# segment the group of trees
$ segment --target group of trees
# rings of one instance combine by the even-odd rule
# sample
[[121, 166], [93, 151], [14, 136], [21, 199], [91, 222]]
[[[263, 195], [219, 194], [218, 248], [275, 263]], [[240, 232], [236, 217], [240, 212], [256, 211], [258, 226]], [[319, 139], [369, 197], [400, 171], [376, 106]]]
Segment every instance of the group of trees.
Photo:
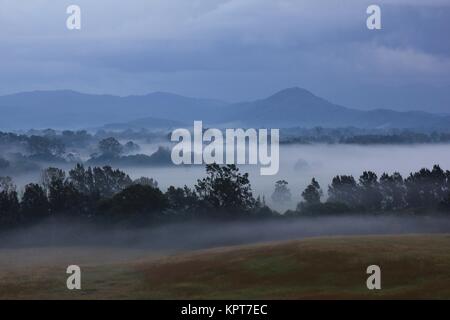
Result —
[[61, 140], [43, 136], [33, 135], [29, 136], [25, 135], [21, 135], [13, 133], [8, 133], [0, 132], [0, 148], [3, 150], [8, 150], [21, 151], [35, 157], [52, 157], [57, 158], [62, 156], [65, 152], [66, 146]]
[[259, 198], [255, 199], [252, 193], [248, 175], [240, 173], [238, 168], [233, 165], [221, 166], [214, 164], [206, 166], [206, 177], [198, 181], [193, 189], [170, 187], [165, 193], [160, 190], [156, 181], [145, 177], [133, 180], [125, 173], [107, 166], [87, 168], [79, 164], [67, 173], [59, 168], [49, 168], [43, 171], [40, 183], [32, 183], [25, 186], [20, 195], [9, 177], [0, 178], [0, 225], [7, 226], [35, 222], [47, 217], [70, 216], [90, 219], [103, 218], [110, 219], [114, 221], [122, 219], [144, 218], [150, 221], [157, 219], [189, 218], [190, 217], [227, 219], [272, 213]]
[[[119, 144], [114, 138], [104, 140], [100, 141], [99, 153], [91, 155], [91, 158], [85, 163], [88, 165], [102, 165], [106, 164], [110, 165], [126, 167], [127, 166], [134, 167], [143, 166], [141, 167], [160, 166], [169, 166], [173, 165], [171, 158], [171, 153], [170, 149], [163, 147], [159, 147], [152, 155], [140, 154], [123, 155], [124, 153], [131, 152], [136, 152], [140, 147], [132, 142], [129, 142], [123, 145]], [[108, 146], [103, 145], [106, 142]]]
[[[163, 166], [172, 165], [169, 149], [160, 148], [151, 155], [139, 154], [140, 146], [132, 141], [121, 143], [117, 138], [127, 137], [127, 132], [114, 137], [115, 133], [110, 133], [103, 131], [93, 135], [84, 130], [76, 131], [67, 130], [60, 132], [50, 129], [45, 130], [31, 130], [26, 134], [0, 132], [0, 148], [3, 152], [0, 156], [0, 175], [12, 175], [29, 171], [41, 170], [41, 166], [50, 164], [56, 166], [69, 163], [78, 163], [82, 161], [81, 155], [89, 152], [90, 156], [84, 165], [99, 166], [107, 165], [118, 166]], [[147, 139], [156, 139], [155, 135], [143, 132], [135, 136]]]
[[332, 144], [336, 143], [345, 144], [405, 144], [428, 143], [446, 143], [450, 142], [450, 133], [447, 131], [433, 132], [405, 129], [366, 129], [349, 127], [347, 128], [329, 128], [315, 127], [313, 128], [292, 128], [282, 129], [281, 134], [280, 143], [285, 144], [291, 144], [328, 143]]
[[98, 145], [98, 149], [100, 153], [100, 155], [109, 158], [113, 158], [118, 157], [124, 153], [140, 151], [140, 146], [136, 144], [131, 141], [128, 142], [123, 145], [116, 139], [113, 137], [109, 137], [99, 141]]
[[[31, 183], [25, 186], [20, 197], [10, 177], [0, 178], [0, 222], [4, 225], [12, 225], [26, 221], [31, 222], [56, 214], [75, 215], [82, 215], [89, 216], [95, 213], [99, 203], [103, 199], [110, 198], [132, 184], [130, 177], [120, 170], [114, 170], [110, 167], [97, 167], [85, 169], [82, 165], [78, 165], [67, 174], [63, 170], [56, 168], [49, 168], [43, 171], [40, 183]], [[150, 179], [150, 184], [156, 185]]]
[[322, 190], [315, 178], [302, 194], [303, 200], [298, 206], [296, 214], [308, 213], [313, 214], [321, 213], [378, 212], [397, 212], [401, 211], [416, 212], [441, 212], [450, 210], [450, 171], [444, 171], [436, 164], [431, 170], [424, 168], [417, 172], [411, 173], [408, 177], [404, 178], [397, 172], [390, 175], [385, 173], [378, 177], [374, 172], [366, 171], [359, 178], [357, 182], [353, 176], [344, 175], [334, 177], [328, 188], [328, 197], [325, 202], [321, 202]]
[[424, 133], [410, 132], [401, 132], [403, 133], [387, 134], [372, 134], [356, 135], [348, 137], [342, 137], [339, 141], [339, 143], [348, 144], [362, 144], [366, 145], [373, 144], [407, 144], [430, 143], [446, 143], [450, 142], [450, 133], [441, 133], [433, 132], [429, 134]]
[[[90, 219], [104, 219], [114, 221], [125, 219], [143, 218], [147, 221], [164, 221], [178, 219], [203, 218], [214, 219], [235, 219], [239, 218], [311, 215], [349, 213], [426, 212], [450, 212], [450, 171], [444, 171], [437, 164], [430, 170], [425, 168], [404, 178], [398, 173], [384, 174], [379, 177], [373, 172], [367, 170], [356, 181], [353, 176], [343, 175], [334, 177], [328, 187], [328, 198], [322, 202], [323, 192], [318, 182], [313, 178], [311, 182], [301, 194], [303, 201], [299, 203], [295, 211], [289, 211], [281, 215], [267, 207], [264, 200], [253, 195], [249, 178], [247, 173], [241, 173], [235, 165], [206, 165], [206, 176], [198, 181], [192, 189], [186, 186], [182, 188], [171, 186], [164, 192], [159, 189], [156, 180], [144, 177], [133, 180], [124, 172], [107, 166], [90, 168], [79, 164], [68, 172], [55, 168], [49, 168], [43, 171], [40, 183], [30, 183], [19, 193], [11, 178], [7, 177], [0, 177], [0, 225], [5, 226], [32, 223], [48, 217], [63, 217], [67, 216]], [[278, 180], [272, 198], [273, 202], [285, 202], [291, 200], [291, 194], [286, 180]]]
[[48, 160], [63, 161], [67, 157], [66, 148], [83, 148], [92, 147], [98, 150], [98, 155], [103, 155], [109, 157], [117, 157], [125, 153], [134, 152], [139, 151], [139, 146], [131, 141], [122, 145], [116, 138], [112, 137], [101, 138], [91, 135], [84, 130], [78, 131], [71, 131], [67, 130], [60, 133], [50, 129], [40, 131], [31, 131], [28, 135], [22, 134], [0, 132], [0, 148], [5, 151], [20, 152], [34, 160]]
[[22, 134], [0, 132], [0, 148], [2, 151], [2, 156], [0, 156], [0, 172], [8, 174], [35, 170], [39, 169], [39, 163], [63, 163], [74, 160], [75, 155], [67, 151], [67, 147], [86, 147], [88, 142], [91, 137], [86, 131], [64, 131], [59, 135], [53, 130], [48, 130], [41, 131], [31, 131], [28, 135]]

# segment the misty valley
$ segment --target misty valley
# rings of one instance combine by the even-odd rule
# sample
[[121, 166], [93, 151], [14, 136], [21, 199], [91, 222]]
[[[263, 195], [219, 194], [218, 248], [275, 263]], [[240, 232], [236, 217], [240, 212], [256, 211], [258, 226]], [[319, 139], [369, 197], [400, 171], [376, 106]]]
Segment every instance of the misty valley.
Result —
[[[448, 32], [450, 28], [450, 0], [403, 1], [335, 0], [216, 0], [104, 1], [0, 1], [0, 300], [146, 300], [141, 314], [167, 319], [238, 317], [276, 319], [302, 318], [309, 304], [294, 300], [450, 299], [450, 50]], [[328, 310], [336, 318], [340, 307], [320, 308], [311, 304], [314, 315]], [[13, 304], [11, 313], [18, 317], [23, 309]], [[139, 309], [124, 307], [125, 318]], [[45, 308], [41, 314], [51, 314], [48, 304], [33, 304]], [[412, 306], [401, 310], [417, 314]], [[438, 309], [425, 307], [425, 315]], [[122, 309], [119, 301], [112, 308]]]
[[[170, 156], [174, 143], [169, 140], [169, 133], [162, 131], [65, 131], [47, 130], [31, 130], [26, 133], [0, 133], [0, 146], [3, 150], [0, 159], [1, 194], [0, 203], [2, 228], [66, 217], [82, 221], [129, 222], [134, 220], [150, 224], [186, 221], [192, 219], [255, 219], [350, 214], [390, 214], [413, 215], [446, 214], [450, 200], [450, 161], [449, 144], [441, 142], [399, 144], [395, 139], [391, 144], [384, 143], [308, 142], [282, 143], [280, 149], [280, 171], [274, 176], [262, 176], [257, 165], [174, 165]], [[323, 136], [315, 133], [325, 130], [317, 128], [309, 131], [294, 131], [303, 139]], [[355, 132], [350, 129], [334, 129], [347, 137], [362, 137], [361, 132]], [[237, 155], [249, 157], [248, 145], [243, 144]], [[420, 134], [424, 136], [441, 137], [438, 133]], [[384, 133], [385, 139], [389, 141], [390, 133]]]
[[[62, 96], [70, 95], [69, 103], [81, 103], [82, 108], [73, 110], [78, 128], [68, 126], [38, 129], [28, 126], [0, 131], [0, 281], [6, 290], [0, 291], [0, 297], [34, 298], [37, 293], [28, 284], [44, 286], [43, 297], [60, 298], [104, 297], [173, 298], [258, 298], [286, 296], [305, 297], [328, 290], [332, 296], [365, 296], [358, 280], [369, 265], [379, 264], [394, 277], [383, 281], [383, 295], [405, 296], [447, 294], [446, 277], [450, 262], [447, 256], [450, 249], [450, 134], [447, 116], [383, 111], [372, 113], [338, 108], [302, 89], [294, 88], [282, 91], [266, 99], [235, 106], [216, 103], [212, 115], [206, 107], [213, 102], [176, 97], [177, 103], [159, 104], [174, 96], [162, 94], [106, 100], [115, 102], [105, 116], [114, 122], [116, 112], [123, 114], [122, 122], [94, 123], [76, 120], [76, 116], [93, 121], [101, 116], [90, 113], [105, 97], [94, 97], [71, 93], [37, 93], [8, 97], [7, 102], [25, 109], [45, 101], [50, 109], [49, 117], [59, 118], [58, 110], [52, 108]], [[257, 149], [249, 143], [259, 130], [266, 134], [262, 148], [273, 167], [272, 175], [261, 175], [265, 161], [255, 162]], [[71, 265], [80, 266], [84, 275], [81, 290], [67, 290], [63, 272]], [[168, 110], [180, 104], [179, 98], [191, 108], [185, 119], [152, 117], [176, 115], [184, 110]], [[120, 105], [133, 102], [135, 120], [120, 111]], [[327, 119], [314, 117], [315, 108], [327, 112], [344, 112]], [[280, 126], [273, 137], [260, 129], [271, 127], [269, 119]], [[158, 99], [150, 117], [142, 101]], [[306, 119], [291, 113], [293, 105], [309, 114]], [[189, 118], [204, 119], [202, 127], [189, 127]], [[216, 117], [225, 107], [230, 118], [219, 121]], [[174, 132], [183, 132], [183, 141], [172, 139]], [[227, 160], [205, 164], [205, 157]], [[438, 290], [424, 291], [424, 287], [436, 283]], [[434, 261], [429, 268], [420, 268], [425, 260]], [[233, 116], [235, 109], [249, 116]], [[174, 162], [174, 151], [184, 160]], [[340, 291], [342, 287], [350, 288], [347, 294]], [[418, 266], [405, 271], [405, 265]]]
[[[450, 247], [450, 134], [447, 116], [383, 111], [359, 111], [335, 106], [303, 89], [291, 88], [254, 102], [232, 105], [159, 93], [141, 97], [121, 97], [88, 96], [72, 92], [40, 92], [0, 97], [0, 101], [31, 114], [34, 107], [42, 107], [48, 118], [62, 120], [52, 127], [32, 126], [32, 119], [22, 118], [13, 129], [0, 131], [0, 281], [6, 290], [0, 291], [0, 297], [35, 298], [36, 292], [28, 284], [52, 286], [42, 292], [43, 297], [121, 297], [158, 298], [260, 298], [278, 296], [310, 297], [310, 287], [318, 288], [317, 294], [330, 288], [326, 278], [336, 281], [331, 294], [342, 297], [341, 286], [349, 286], [351, 295], [360, 291], [359, 275], [375, 261], [395, 275], [386, 294], [397, 296], [421, 294], [429, 283], [444, 284], [450, 261], [447, 257]], [[61, 273], [72, 265], [79, 265], [83, 273], [82, 290], [68, 291]], [[56, 107], [66, 95], [66, 105], [79, 106], [71, 110], [74, 127], [66, 123]], [[432, 268], [414, 268], [405, 273], [404, 265], [422, 266], [424, 259], [435, 262]], [[260, 132], [266, 135], [258, 149], [249, 142]], [[273, 165], [272, 175], [262, 175], [262, 165]], [[443, 286], [428, 294], [446, 294], [447, 287]], [[183, 140], [171, 139], [176, 132], [183, 133]], [[205, 119], [200, 127], [189, 127], [199, 119]], [[266, 161], [255, 161], [262, 150]], [[225, 160], [205, 164], [208, 158]], [[146, 103], [153, 103], [152, 113], [147, 110]], [[184, 102], [190, 110], [177, 109]], [[174, 161], [174, 153], [178, 155], [184, 161]], [[392, 291], [400, 285], [406, 291]], [[335, 112], [329, 119], [321, 116]], [[279, 129], [263, 131], [277, 125]], [[97, 119], [111, 122], [98, 124]], [[30, 276], [30, 267], [37, 276]], [[306, 112], [303, 118], [297, 110]]]

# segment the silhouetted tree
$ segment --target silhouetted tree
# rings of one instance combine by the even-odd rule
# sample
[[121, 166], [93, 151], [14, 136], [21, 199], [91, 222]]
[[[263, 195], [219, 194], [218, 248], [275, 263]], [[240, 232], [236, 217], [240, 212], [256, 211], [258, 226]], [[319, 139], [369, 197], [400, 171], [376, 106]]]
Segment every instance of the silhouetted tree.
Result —
[[403, 179], [400, 173], [396, 172], [391, 175], [384, 173], [380, 178], [380, 187], [382, 195], [382, 210], [388, 211], [393, 210], [399, 210], [405, 208], [406, 204], [405, 198], [406, 194], [406, 187]]
[[406, 200], [409, 207], [418, 208], [434, 208], [445, 199], [448, 193], [448, 188], [447, 177], [443, 170], [439, 166], [435, 165], [431, 171], [425, 168], [424, 168], [417, 172], [413, 173], [404, 181], [407, 188]]
[[131, 214], [148, 214], [161, 212], [168, 207], [167, 199], [159, 189], [146, 185], [138, 185], [132, 185], [114, 195], [111, 199], [107, 201], [106, 206], [110, 212], [118, 214], [128, 215]]
[[[86, 170], [83, 165], [77, 164], [75, 168], [69, 171], [69, 175], [68, 182], [70, 182], [76, 190], [85, 195], [95, 198], [106, 197], [110, 197], [131, 185], [133, 182], [129, 176], [121, 170], [113, 169], [109, 166], [99, 167], [94, 167], [92, 170], [89, 166]], [[145, 178], [141, 178], [136, 180], [142, 184], [147, 183], [157, 183], [151, 179]]]
[[20, 221], [19, 210], [19, 202], [16, 187], [10, 177], [0, 177], [0, 221], [5, 225], [14, 225]]
[[199, 205], [198, 198], [195, 192], [186, 186], [183, 188], [177, 188], [171, 185], [166, 192], [166, 197], [169, 204], [169, 208], [173, 210], [174, 212], [178, 212], [196, 214], [197, 209], [199, 209]]
[[322, 197], [323, 193], [318, 182], [317, 182], [315, 178], [312, 178], [312, 181], [302, 193], [302, 196], [304, 200], [306, 205], [315, 205], [320, 203], [321, 195]]
[[281, 204], [286, 204], [290, 202], [291, 202], [292, 198], [291, 192], [287, 186], [288, 182], [284, 180], [280, 180], [275, 182], [275, 189], [271, 197], [271, 198], [274, 203]]
[[63, 185], [65, 181], [66, 177], [65, 172], [58, 168], [50, 167], [46, 169], [41, 173], [41, 182], [48, 197], [49, 190], [50, 191], [51, 184], [59, 184]]
[[91, 168], [85, 169], [82, 164], [77, 164], [73, 169], [69, 171], [69, 180], [72, 185], [80, 192], [84, 194], [88, 194], [92, 195], [92, 194], [96, 193], [95, 183], [94, 179], [94, 175]]
[[22, 216], [26, 219], [31, 221], [35, 221], [48, 215], [50, 207], [47, 197], [44, 190], [40, 185], [31, 183], [25, 186], [25, 188], [20, 205]]
[[53, 214], [60, 214], [64, 213], [71, 214], [79, 214], [83, 210], [85, 203], [82, 193], [76, 189], [74, 185], [67, 179], [64, 171], [57, 168], [48, 168], [42, 172], [42, 183], [49, 202], [50, 212]]
[[381, 209], [382, 202], [383, 198], [378, 181], [378, 177], [374, 172], [370, 171], [366, 171], [359, 177], [359, 183], [360, 187], [359, 189], [361, 205], [367, 210], [372, 211]]
[[355, 208], [359, 207], [360, 203], [358, 192], [358, 186], [353, 176], [348, 176], [344, 175], [334, 177], [328, 191], [329, 198], [328, 199], [329, 202], [333, 202], [342, 203], [346, 205], [351, 208]]
[[122, 152], [123, 151], [123, 147], [120, 143], [119, 141], [112, 137], [110, 137], [100, 141], [98, 145], [98, 148], [102, 154], [102, 155], [110, 157], [115, 157], [119, 156]]
[[198, 181], [195, 187], [197, 195], [202, 204], [203, 208], [207, 210], [210, 215], [218, 215], [222, 217], [230, 217], [239, 216], [240, 214], [247, 213], [253, 209], [256, 201], [253, 197], [250, 184], [247, 173], [241, 174], [238, 168], [234, 165], [219, 166], [218, 164], [210, 164], [206, 166], [207, 177]]
[[94, 187], [101, 197], [111, 197], [115, 194], [123, 190], [132, 184], [131, 178], [126, 174], [118, 169], [114, 170], [109, 166], [105, 166], [101, 168], [99, 167], [93, 167]]

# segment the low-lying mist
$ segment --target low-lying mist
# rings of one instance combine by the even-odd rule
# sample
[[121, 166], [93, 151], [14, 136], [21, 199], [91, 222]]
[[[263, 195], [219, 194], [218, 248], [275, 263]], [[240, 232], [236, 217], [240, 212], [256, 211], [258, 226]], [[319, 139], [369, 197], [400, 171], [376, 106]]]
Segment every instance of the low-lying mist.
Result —
[[423, 233], [445, 233], [450, 232], [450, 218], [435, 216], [406, 217], [380, 216], [335, 216], [337, 217], [298, 218], [294, 220], [289, 219], [239, 222], [198, 222], [180, 223], [149, 227], [123, 227], [118, 226], [98, 227], [91, 224], [48, 221], [31, 227], [0, 233], [0, 248], [61, 247], [73, 246], [137, 248], [158, 251], [172, 252], [265, 242], [326, 236], [392, 234]]
[[[353, 175], [356, 179], [365, 171], [370, 170], [380, 176], [385, 172], [391, 174], [398, 171], [406, 178], [410, 172], [418, 171], [422, 168], [432, 168], [433, 164], [438, 164], [445, 170], [450, 168], [450, 145], [446, 144], [388, 145], [373, 145], [315, 144], [309, 145], [296, 144], [292, 145], [281, 145], [280, 150], [280, 170], [275, 176], [260, 176], [259, 166], [251, 165], [240, 166], [241, 171], [248, 173], [255, 196], [264, 196], [267, 203], [271, 208], [281, 211], [294, 208], [301, 199], [301, 194], [314, 176], [325, 191], [335, 175]], [[186, 185], [191, 187], [201, 178], [205, 176], [205, 167], [199, 165], [183, 167], [121, 168], [133, 178], [138, 178], [142, 176], [147, 176], [155, 179], [163, 191], [171, 185], [182, 187]], [[275, 181], [283, 179], [288, 181], [292, 196], [292, 202], [281, 205], [271, 202]]]
[[[410, 172], [417, 171], [424, 167], [431, 168], [434, 164], [438, 164], [445, 170], [450, 168], [450, 145], [446, 144], [388, 145], [343, 145], [315, 144], [309, 145], [296, 144], [292, 145], [282, 145], [280, 149], [280, 171], [274, 176], [260, 176], [258, 166], [245, 165], [240, 167], [241, 171], [249, 173], [254, 195], [265, 196], [266, 203], [275, 210], [284, 211], [288, 209], [294, 209], [301, 198], [301, 193], [311, 181], [314, 176], [325, 191], [335, 175], [353, 175], [356, 179], [364, 171], [371, 170], [379, 176], [385, 172], [390, 173], [399, 172], [406, 178]], [[186, 185], [191, 188], [200, 179], [205, 176], [205, 168], [202, 164], [197, 166], [137, 167], [118, 167], [135, 179], [143, 176], [152, 178], [157, 181], [160, 188], [164, 191], [170, 186], [182, 187]], [[282, 205], [271, 202], [271, 195], [274, 189], [275, 182], [282, 179], [287, 180], [292, 194], [292, 202]], [[23, 189], [24, 185], [31, 182], [39, 182], [41, 175], [41, 170], [29, 172], [17, 173], [11, 176], [19, 190]], [[161, 145], [157, 144], [141, 144], [141, 151], [150, 154]], [[57, 165], [57, 167], [68, 170], [73, 168], [73, 164]]]

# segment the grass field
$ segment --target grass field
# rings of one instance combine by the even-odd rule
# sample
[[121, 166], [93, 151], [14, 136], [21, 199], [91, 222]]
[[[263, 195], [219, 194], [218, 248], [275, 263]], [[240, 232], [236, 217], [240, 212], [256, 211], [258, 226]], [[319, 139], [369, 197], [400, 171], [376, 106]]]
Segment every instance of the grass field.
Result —
[[[407, 299], [412, 298], [427, 299], [431, 298], [450, 299], [450, 235], [408, 235], [404, 236], [381, 236], [314, 238], [294, 241], [222, 248], [177, 254], [165, 254], [128, 249], [100, 248], [70, 248], [0, 249], [0, 299], [110, 299], [286, 299]], [[82, 270], [82, 290], [69, 291], [66, 287], [66, 267], [70, 264], [79, 264]], [[380, 265], [382, 273], [382, 290], [370, 291], [366, 288], [366, 267], [372, 264]]]

